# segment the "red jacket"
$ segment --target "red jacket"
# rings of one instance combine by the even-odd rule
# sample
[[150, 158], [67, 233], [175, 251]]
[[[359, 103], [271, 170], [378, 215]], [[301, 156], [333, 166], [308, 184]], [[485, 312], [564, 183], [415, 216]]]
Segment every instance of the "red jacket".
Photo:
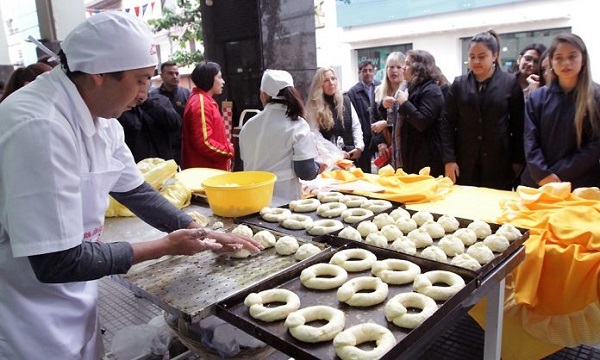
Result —
[[181, 165], [182, 169], [194, 167], [200, 167], [215, 168], [225, 170], [229, 170], [230, 164], [230, 160], [234, 155], [233, 145], [228, 138], [225, 131], [225, 126], [216, 101], [206, 92], [195, 87], [187, 102], [184, 113], [182, 131], [182, 144]]

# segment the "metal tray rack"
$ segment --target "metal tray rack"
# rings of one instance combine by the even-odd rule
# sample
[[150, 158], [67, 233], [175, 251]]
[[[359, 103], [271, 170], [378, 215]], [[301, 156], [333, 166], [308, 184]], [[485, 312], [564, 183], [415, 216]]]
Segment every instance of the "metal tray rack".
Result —
[[[273, 288], [284, 288], [295, 292], [300, 298], [302, 308], [317, 305], [328, 305], [344, 311], [346, 316], [346, 328], [363, 323], [372, 322], [388, 327], [396, 337], [397, 345], [385, 355], [383, 359], [409, 358], [415, 355], [436, 338], [434, 337], [467, 311], [463, 304], [470, 302], [466, 299], [477, 292], [476, 278], [477, 274], [468, 270], [424, 259], [418, 258], [362, 243], [346, 243], [335, 251], [323, 252], [301, 266], [297, 266], [259, 283], [255, 286], [244, 290], [216, 304], [216, 315], [268, 344], [297, 359], [335, 359], [336, 355], [331, 341], [313, 344], [298, 341], [288, 333], [283, 320], [271, 323], [267, 323], [253, 319], [249, 314], [243, 299], [250, 293]], [[404, 329], [386, 321], [384, 313], [385, 302], [368, 308], [352, 307], [338, 301], [335, 290], [319, 291], [306, 288], [301, 283], [299, 277], [302, 270], [313, 264], [329, 261], [335, 252], [347, 248], [363, 248], [375, 253], [379, 260], [387, 258], [397, 258], [404, 259], [417, 263], [424, 272], [435, 269], [452, 271], [465, 278], [466, 286], [448, 301], [438, 303], [438, 311], [416, 329]], [[412, 291], [412, 283], [405, 285], [389, 285], [388, 300], [400, 293]], [[349, 273], [349, 278], [371, 275], [369, 271], [357, 273]]]

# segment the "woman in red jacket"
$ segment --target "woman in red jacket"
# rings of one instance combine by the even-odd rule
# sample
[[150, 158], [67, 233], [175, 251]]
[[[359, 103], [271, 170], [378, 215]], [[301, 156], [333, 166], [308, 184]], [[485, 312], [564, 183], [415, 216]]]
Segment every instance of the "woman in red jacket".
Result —
[[231, 159], [234, 155], [234, 148], [226, 134], [225, 127], [217, 102], [213, 99], [213, 95], [222, 94], [224, 83], [219, 65], [213, 62], [202, 62], [197, 65], [191, 74], [191, 78], [196, 87], [192, 91], [185, 108], [183, 120], [182, 135], [182, 169], [197, 167], [213, 168], [225, 170], [230, 170]]

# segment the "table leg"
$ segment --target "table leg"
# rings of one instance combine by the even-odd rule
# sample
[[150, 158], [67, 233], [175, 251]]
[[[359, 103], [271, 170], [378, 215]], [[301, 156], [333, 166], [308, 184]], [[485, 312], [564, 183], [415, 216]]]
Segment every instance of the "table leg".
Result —
[[499, 360], [501, 356], [502, 334], [503, 322], [504, 298], [505, 288], [505, 279], [501, 279], [497, 284], [493, 285], [487, 295], [486, 316], [486, 324], [484, 346], [484, 360]]

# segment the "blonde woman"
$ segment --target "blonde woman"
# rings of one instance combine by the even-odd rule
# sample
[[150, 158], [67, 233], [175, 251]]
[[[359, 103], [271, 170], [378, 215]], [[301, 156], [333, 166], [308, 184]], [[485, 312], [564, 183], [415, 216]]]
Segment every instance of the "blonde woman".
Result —
[[365, 147], [360, 121], [356, 112], [348, 96], [342, 94], [338, 86], [338, 80], [334, 70], [329, 67], [322, 67], [317, 70], [310, 87], [308, 99], [306, 106], [307, 114], [307, 119], [311, 128], [319, 131], [322, 136], [343, 150], [345, 159], [357, 160]]
[[593, 82], [588, 51], [582, 39], [575, 34], [565, 33], [556, 36], [548, 51], [550, 66], [547, 85], [531, 93], [526, 105], [524, 141], [526, 161], [526, 168], [521, 177], [522, 185], [537, 187], [552, 182], [571, 182], [572, 188], [585, 187], [596, 187], [600, 185], [600, 116], [598, 108], [600, 96], [600, 86]]
[[373, 135], [371, 147], [376, 149], [380, 156], [389, 159], [391, 164], [394, 168], [402, 167], [400, 152], [400, 144], [392, 141], [393, 128], [398, 118], [398, 113], [399, 105], [395, 97], [395, 95], [401, 88], [405, 82], [403, 68], [406, 58], [404, 53], [400, 52], [391, 52], [386, 59], [386, 75], [384, 81], [375, 90], [374, 101], [371, 107], [370, 119], [372, 124], [371, 128]]

